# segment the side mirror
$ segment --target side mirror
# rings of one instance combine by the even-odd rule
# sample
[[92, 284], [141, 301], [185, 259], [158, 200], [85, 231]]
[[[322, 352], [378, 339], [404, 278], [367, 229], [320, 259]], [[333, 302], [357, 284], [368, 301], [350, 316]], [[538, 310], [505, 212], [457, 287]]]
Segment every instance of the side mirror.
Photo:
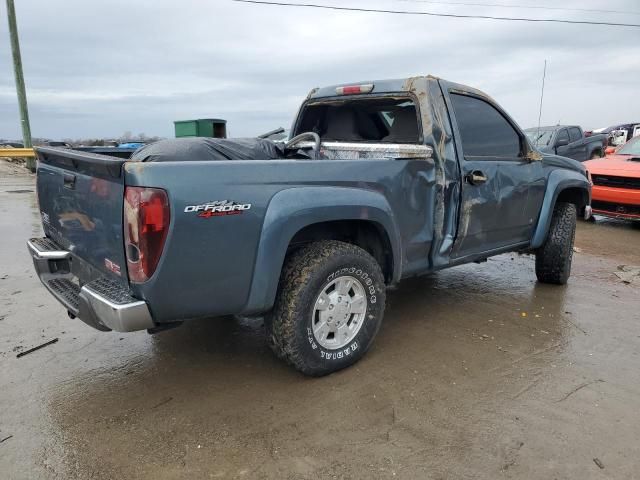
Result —
[[569, 144], [569, 142], [568, 138], [564, 137], [562, 138], [558, 138], [556, 141], [555, 146], [558, 147], [565, 146]]
[[605, 155], [615, 154], [616, 148], [612, 146], [610, 146], [605, 149]]

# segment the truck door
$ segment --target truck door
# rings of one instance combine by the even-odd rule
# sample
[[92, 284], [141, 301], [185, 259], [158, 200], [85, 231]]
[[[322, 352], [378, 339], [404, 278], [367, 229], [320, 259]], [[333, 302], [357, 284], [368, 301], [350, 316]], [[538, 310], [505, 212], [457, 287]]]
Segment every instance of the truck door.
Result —
[[584, 138], [581, 131], [579, 127], [571, 127], [568, 129], [569, 137], [569, 146], [568, 156], [579, 161], [583, 161], [587, 160], [587, 143]]
[[618, 130], [614, 130], [612, 133], [612, 138], [613, 136], [611, 143], [613, 146], [620, 146], [627, 142], [628, 132], [626, 129], [620, 129]]
[[569, 136], [568, 129], [564, 128], [557, 132], [554, 142], [554, 148], [555, 154], [566, 157], [570, 157], [570, 140]]
[[497, 106], [481, 96], [455, 90], [447, 95], [449, 111], [456, 136], [456, 146], [463, 179], [458, 231], [452, 253], [453, 258], [471, 256], [529, 241], [535, 224], [544, 193], [544, 180], [541, 162], [528, 160], [524, 157], [526, 137]]

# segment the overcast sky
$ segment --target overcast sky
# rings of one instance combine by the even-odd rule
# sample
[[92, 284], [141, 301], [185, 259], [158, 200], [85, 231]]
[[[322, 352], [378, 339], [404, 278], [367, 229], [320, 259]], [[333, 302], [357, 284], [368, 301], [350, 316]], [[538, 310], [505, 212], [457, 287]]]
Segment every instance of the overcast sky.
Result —
[[[216, 117], [226, 118], [231, 136], [249, 136], [290, 124], [298, 105], [312, 87], [362, 80], [431, 74], [479, 88], [494, 97], [524, 128], [536, 125], [544, 58], [548, 65], [542, 124], [573, 123], [593, 128], [640, 120], [640, 28], [490, 21], [334, 11], [241, 4], [228, 1], [164, 0], [64, 0], [15, 0], [17, 13], [33, 135], [50, 139], [117, 136], [126, 131], [173, 137], [173, 120]], [[640, 23], [639, 0], [539, 0], [465, 0], [472, 3], [525, 4], [635, 11], [631, 14], [494, 7], [443, 5], [415, 1], [315, 0], [325, 4], [452, 13]], [[0, 138], [21, 138], [6, 19], [5, 1], [0, 3]]]

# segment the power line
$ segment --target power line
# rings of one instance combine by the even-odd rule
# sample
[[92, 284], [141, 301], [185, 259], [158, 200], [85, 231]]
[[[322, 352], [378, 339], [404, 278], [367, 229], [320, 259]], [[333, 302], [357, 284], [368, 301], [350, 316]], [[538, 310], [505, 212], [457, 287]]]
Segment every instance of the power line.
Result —
[[438, 4], [450, 6], [475, 6], [492, 7], [511, 8], [530, 9], [553, 10], [572, 11], [594, 13], [610, 13], [617, 14], [640, 15], [640, 11], [626, 11], [606, 9], [596, 9], [567, 7], [560, 7], [537, 5], [514, 5], [502, 3], [486, 3], [464, 2], [454, 2], [438, 0], [395, 0], [398, 1], [413, 3]]
[[274, 1], [250, 0], [230, 0], [239, 3], [257, 4], [273, 6], [294, 7], [323, 9], [330, 10], [362, 12], [407, 15], [415, 15], [441, 17], [475, 19], [509, 21], [531, 22], [540, 23], [554, 23], [571, 24], [590, 25], [611, 26], [640, 28], [640, 24], [619, 23], [607, 22], [590, 21], [555, 19], [544, 19], [509, 17], [503, 17], [480, 15], [467, 15], [418, 11], [395, 10], [348, 7], [306, 3], [293, 3]]

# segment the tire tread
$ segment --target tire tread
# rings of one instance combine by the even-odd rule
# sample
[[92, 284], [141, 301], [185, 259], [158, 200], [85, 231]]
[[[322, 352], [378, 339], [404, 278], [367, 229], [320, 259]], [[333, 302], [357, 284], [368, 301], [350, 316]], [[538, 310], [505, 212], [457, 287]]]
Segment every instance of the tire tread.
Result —
[[560, 202], [555, 207], [547, 237], [544, 244], [536, 251], [536, 276], [540, 282], [555, 284], [566, 284], [570, 274], [575, 236], [577, 216], [576, 206], [570, 203]]
[[[325, 240], [312, 243], [294, 252], [286, 259], [281, 275], [274, 307], [267, 318], [266, 325], [268, 342], [275, 355], [306, 375], [319, 376], [331, 372], [310, 368], [307, 364], [302, 351], [296, 341], [296, 328], [298, 320], [309, 314], [308, 307], [299, 300], [312, 275], [330, 258], [342, 254], [351, 254], [367, 258], [379, 279], [383, 282], [382, 272], [378, 264], [368, 252], [353, 244], [332, 240]], [[384, 295], [380, 295], [382, 303], [384, 310]]]

